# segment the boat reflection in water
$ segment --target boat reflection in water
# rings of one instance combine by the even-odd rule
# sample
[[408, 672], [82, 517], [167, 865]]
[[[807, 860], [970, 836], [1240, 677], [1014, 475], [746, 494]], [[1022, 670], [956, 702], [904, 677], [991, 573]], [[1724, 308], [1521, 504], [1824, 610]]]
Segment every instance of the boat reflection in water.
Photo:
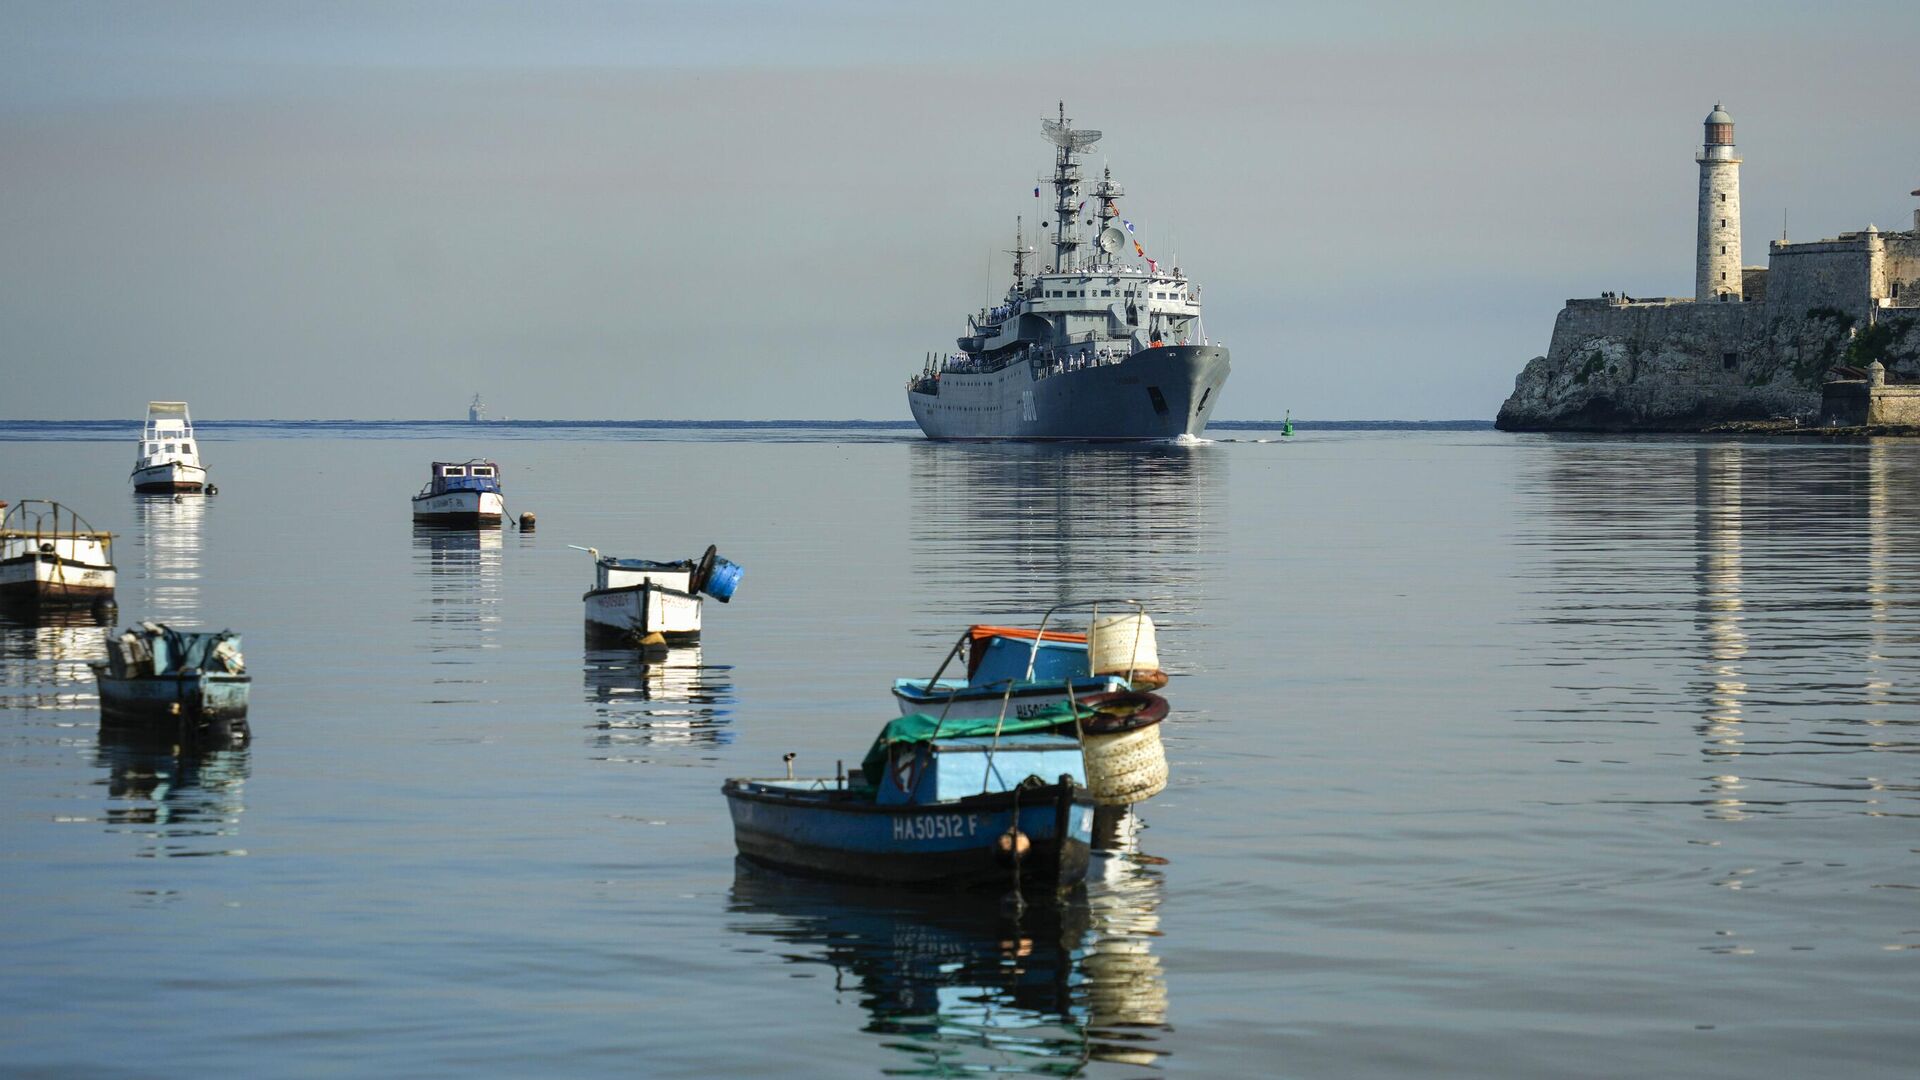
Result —
[[1150, 943], [1157, 934], [1160, 877], [1143, 865], [1119, 858], [1096, 860], [1095, 883], [1075, 890], [1059, 903], [1032, 904], [1016, 920], [997, 897], [917, 893], [824, 883], [795, 878], [738, 859], [729, 908], [734, 932], [795, 946], [780, 957], [786, 963], [828, 965], [836, 972], [836, 989], [856, 994], [867, 1015], [863, 1029], [913, 1060], [886, 1072], [934, 1075], [989, 1072], [1074, 1075], [1092, 1061], [1153, 1066], [1161, 1056], [1153, 1041], [1166, 1022], [1168, 989]]
[[[97, 688], [89, 663], [105, 657], [105, 642], [114, 613], [111, 608], [48, 608], [15, 615], [0, 610], [0, 710], [51, 710], [56, 713], [97, 710]], [[52, 721], [61, 726], [79, 726], [81, 718], [66, 716]], [[91, 727], [91, 715], [84, 720]]]
[[663, 657], [648, 660], [636, 649], [587, 650], [584, 658], [583, 677], [586, 700], [595, 707], [595, 744], [603, 760], [624, 761], [638, 748], [664, 746], [719, 746], [732, 742], [731, 717], [732, 689], [729, 666], [704, 664], [700, 646], [668, 649]]
[[130, 833], [143, 839], [140, 857], [163, 858], [247, 854], [236, 842], [244, 809], [243, 790], [250, 766], [243, 721], [229, 741], [202, 740], [198, 745], [177, 743], [171, 735], [103, 726], [100, 730], [94, 765], [106, 771], [105, 784], [109, 801], [104, 816], [109, 831]]
[[200, 629], [201, 600], [199, 583], [203, 558], [202, 535], [210, 497], [197, 493], [134, 495], [134, 516], [138, 529], [133, 542], [139, 553], [135, 572], [145, 592], [145, 601], [136, 618], [163, 623], [183, 629]]
[[491, 661], [479, 654], [500, 647], [499, 634], [502, 624], [503, 537], [498, 529], [474, 530], [415, 525], [412, 537], [415, 576], [424, 578], [427, 590], [426, 609], [413, 620], [428, 625], [425, 649], [433, 655], [431, 664], [452, 670], [436, 670], [434, 703], [471, 703], [479, 701]]

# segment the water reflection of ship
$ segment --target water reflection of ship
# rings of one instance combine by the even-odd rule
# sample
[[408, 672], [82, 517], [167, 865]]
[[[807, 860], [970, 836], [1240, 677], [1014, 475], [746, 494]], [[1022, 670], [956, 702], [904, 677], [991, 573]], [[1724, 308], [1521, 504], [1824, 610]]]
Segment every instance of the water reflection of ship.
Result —
[[53, 710], [94, 710], [98, 704], [96, 685], [89, 663], [103, 659], [112, 610], [76, 609], [41, 609], [21, 616], [0, 612], [0, 709]]
[[731, 718], [732, 689], [729, 666], [705, 664], [699, 646], [669, 649], [663, 657], [649, 660], [633, 649], [586, 651], [582, 676], [588, 702], [595, 706], [595, 745], [610, 759], [619, 759], [626, 749], [652, 745], [723, 745], [732, 741]]
[[771, 938], [805, 950], [785, 955], [785, 962], [831, 966], [840, 987], [856, 990], [868, 1019], [862, 1030], [885, 1037], [885, 1044], [914, 1058], [914, 1070], [936, 1075], [1005, 1071], [1071, 1076], [1091, 1061], [1152, 1065], [1160, 1057], [1151, 1033], [1165, 1026], [1168, 991], [1149, 941], [1157, 934], [1158, 876], [1134, 866], [1059, 903], [1031, 905], [1016, 921], [996, 898], [902, 893], [801, 880], [738, 861], [729, 911], [739, 918], [730, 929], [753, 938]]
[[185, 628], [198, 627], [201, 603], [198, 582], [201, 576], [203, 523], [208, 509], [208, 497], [199, 493], [146, 494], [134, 496], [134, 517], [139, 528], [135, 544], [139, 551], [138, 576], [145, 591], [138, 618]]
[[153, 858], [245, 854], [233, 844], [244, 812], [243, 788], [251, 765], [243, 739], [221, 745], [181, 746], [165, 735], [102, 727], [94, 765], [105, 770], [109, 803], [103, 818], [114, 832], [130, 826], [150, 844], [141, 854]]
[[1185, 615], [1203, 606], [1212, 580], [1199, 553], [1213, 549], [1222, 527], [1226, 462], [1216, 447], [1155, 444], [1120, 446], [1093, 445], [917, 443], [910, 446], [915, 566], [937, 603], [968, 619], [1023, 615], [1051, 604], [1101, 596], [1131, 596], [1146, 601], [1155, 615]]

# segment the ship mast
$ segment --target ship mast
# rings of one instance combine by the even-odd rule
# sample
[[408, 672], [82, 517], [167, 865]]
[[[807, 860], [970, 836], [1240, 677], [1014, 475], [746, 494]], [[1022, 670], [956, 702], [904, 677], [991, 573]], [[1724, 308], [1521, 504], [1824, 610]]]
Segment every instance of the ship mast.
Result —
[[1095, 196], [1098, 203], [1097, 211], [1099, 226], [1096, 237], [1100, 255], [1096, 257], [1098, 263], [1111, 270], [1115, 253], [1106, 247], [1103, 238], [1112, 221], [1118, 214], [1113, 201], [1125, 194], [1122, 188], [1111, 181], [1111, 170], [1109, 166], [1104, 168], [1102, 178], [1095, 187]]
[[1080, 177], [1075, 157], [1102, 138], [1099, 130], [1074, 131], [1064, 113], [1064, 101], [1059, 104], [1059, 118], [1042, 122], [1043, 136], [1057, 147], [1055, 170], [1051, 182], [1056, 191], [1054, 248], [1056, 252], [1054, 270], [1062, 273], [1069, 272], [1073, 251], [1081, 244], [1076, 227], [1078, 211], [1074, 198], [1078, 193]]
[[1025, 292], [1025, 258], [1034, 252], [1033, 248], [1024, 244], [1022, 224], [1024, 218], [1016, 216], [1016, 247], [1005, 252], [1014, 256], [1015, 291]]

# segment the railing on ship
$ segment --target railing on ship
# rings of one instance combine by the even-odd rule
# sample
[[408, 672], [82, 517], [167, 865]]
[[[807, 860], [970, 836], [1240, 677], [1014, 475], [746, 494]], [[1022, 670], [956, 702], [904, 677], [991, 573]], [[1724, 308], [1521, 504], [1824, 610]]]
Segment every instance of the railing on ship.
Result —
[[1036, 380], [1079, 371], [1122, 363], [1132, 355], [1132, 350], [1123, 346], [1085, 344], [1033, 349], [991, 358], [952, 356], [945, 358], [936, 371], [917, 375], [907, 382], [910, 391], [936, 394], [939, 376], [949, 374], [991, 374], [1020, 363], [1028, 363]]

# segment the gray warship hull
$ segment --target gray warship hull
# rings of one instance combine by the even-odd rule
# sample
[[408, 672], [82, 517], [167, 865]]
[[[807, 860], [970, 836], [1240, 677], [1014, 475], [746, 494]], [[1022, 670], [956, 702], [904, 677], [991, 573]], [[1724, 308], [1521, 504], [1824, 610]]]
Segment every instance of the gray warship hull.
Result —
[[1062, 372], [1023, 362], [987, 373], [943, 372], [930, 391], [909, 390], [909, 406], [918, 425], [928, 438], [952, 440], [1076, 440], [1137, 441], [1199, 436], [1206, 425], [1230, 370], [1229, 353], [1225, 347], [1185, 345], [1145, 349], [1115, 363]]

